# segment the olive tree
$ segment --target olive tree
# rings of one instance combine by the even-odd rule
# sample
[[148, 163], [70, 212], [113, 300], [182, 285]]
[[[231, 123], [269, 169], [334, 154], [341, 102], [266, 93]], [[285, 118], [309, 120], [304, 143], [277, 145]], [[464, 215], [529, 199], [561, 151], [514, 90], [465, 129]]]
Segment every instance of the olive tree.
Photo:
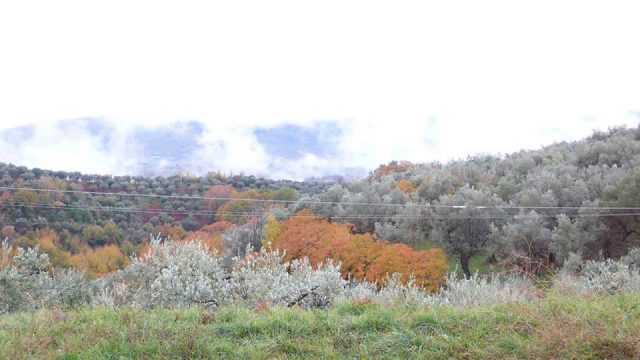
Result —
[[544, 216], [532, 211], [527, 213], [522, 212], [501, 228], [493, 227], [491, 236], [494, 240], [493, 242], [497, 255], [502, 257], [510, 264], [517, 266], [527, 274], [532, 275], [536, 275], [548, 267], [553, 260], [550, 250], [552, 235]]
[[464, 187], [454, 194], [441, 196], [438, 203], [434, 205], [432, 239], [438, 242], [448, 253], [458, 257], [463, 271], [468, 279], [471, 275], [469, 264], [471, 257], [482, 252], [487, 249], [490, 239], [492, 224], [501, 222], [504, 215], [504, 203], [500, 198], [485, 191], [476, 190], [468, 187]]

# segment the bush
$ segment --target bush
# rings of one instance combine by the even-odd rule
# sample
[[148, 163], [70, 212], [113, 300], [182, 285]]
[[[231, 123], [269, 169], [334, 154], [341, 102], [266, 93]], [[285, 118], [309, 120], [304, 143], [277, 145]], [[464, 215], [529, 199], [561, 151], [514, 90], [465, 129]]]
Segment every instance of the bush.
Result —
[[608, 259], [604, 261], [590, 261], [583, 262], [575, 255], [569, 257], [563, 268], [559, 273], [554, 284], [554, 289], [560, 293], [574, 295], [582, 295], [592, 293], [610, 295], [640, 291], [640, 269], [635, 264], [637, 252], [632, 251], [628, 257], [624, 257], [619, 261]]
[[2, 246], [2, 258], [0, 272], [0, 312], [6, 312], [35, 310], [45, 308], [73, 308], [89, 304], [93, 295], [94, 289], [86, 279], [83, 273], [73, 269], [50, 269], [48, 254], [40, 254], [38, 248], [18, 249], [16, 255], [12, 256], [8, 245], [5, 241]]
[[624, 256], [620, 259], [621, 262], [627, 265], [631, 268], [635, 268], [636, 270], [640, 270], [640, 248], [635, 248], [631, 250], [630, 250], [628, 254]]
[[459, 307], [468, 307], [485, 304], [495, 304], [513, 302], [526, 302], [540, 297], [540, 290], [532, 283], [530, 279], [520, 276], [511, 274], [502, 276], [480, 277], [476, 273], [467, 279], [457, 279], [454, 272], [449, 274], [446, 285], [437, 295], [430, 298], [428, 303], [432, 305], [445, 305]]
[[[480, 278], [477, 273], [469, 278], [458, 279], [454, 272], [450, 273], [444, 286], [435, 293], [417, 283], [412, 275], [406, 282], [400, 272], [387, 276], [382, 286], [377, 283], [343, 279], [339, 264], [328, 261], [313, 266], [308, 258], [286, 261], [285, 253], [265, 247], [256, 253], [250, 248], [245, 251], [249, 255], [232, 259], [232, 269], [225, 268], [221, 257], [198, 241], [175, 242], [152, 238], [149, 252], [133, 261], [129, 267], [89, 284], [84, 274], [72, 269], [50, 269], [48, 255], [38, 253], [38, 248], [20, 249], [13, 256], [5, 241], [0, 256], [0, 312], [29, 311], [45, 308], [70, 308], [91, 304], [95, 306], [149, 308], [217, 307], [230, 304], [255, 308], [276, 307], [300, 307], [304, 309], [326, 308], [339, 299], [363, 303], [372, 302], [397, 306], [439, 306], [468, 307], [513, 302], [526, 302], [538, 298], [541, 292], [529, 279], [516, 275], [503, 275]], [[609, 295], [640, 291], [640, 274], [638, 269], [624, 261], [582, 262], [578, 255], [571, 255], [554, 281], [554, 290], [572, 295], [581, 295], [591, 293]]]
[[314, 271], [307, 258], [284, 262], [285, 253], [263, 249], [259, 253], [255, 253], [248, 256], [243, 260], [237, 259], [231, 276], [235, 298], [239, 302], [251, 305], [263, 302], [273, 305], [286, 306], [298, 305], [308, 309], [328, 306], [332, 301], [344, 291], [346, 281], [342, 279], [339, 269], [339, 265], [334, 265], [331, 261], [319, 264]]
[[168, 241], [164, 242], [157, 238], [151, 240], [151, 250], [143, 257], [134, 260], [129, 267], [102, 280], [103, 290], [96, 300], [96, 304], [110, 306], [131, 306], [139, 308], [167, 307], [176, 308], [192, 306], [215, 307], [232, 303], [240, 303], [251, 307], [262, 301], [279, 306], [291, 306], [298, 305], [306, 308], [323, 307], [329, 305], [334, 298], [341, 293], [345, 282], [340, 276], [339, 267], [330, 262], [322, 264], [313, 270], [307, 259], [283, 262], [284, 254], [265, 249], [258, 253], [247, 250], [248, 256], [234, 258], [231, 272], [226, 271], [221, 257], [197, 241], [178, 243]]
[[418, 284], [413, 276], [403, 282], [403, 274], [395, 273], [387, 277], [382, 287], [370, 282], [355, 282], [352, 278], [350, 284], [341, 277], [340, 264], [335, 264], [331, 261], [322, 262], [313, 267], [307, 258], [286, 261], [286, 253], [266, 248], [257, 253], [247, 249], [248, 256], [234, 258], [232, 270], [228, 273], [223, 266], [221, 258], [196, 241], [185, 243], [163, 242], [154, 238], [151, 243], [151, 251], [141, 259], [134, 260], [128, 268], [102, 280], [103, 290], [96, 298], [95, 304], [111, 306], [156, 307], [184, 307], [193, 306], [216, 307], [221, 305], [232, 304], [254, 307], [260, 304], [279, 307], [299, 306], [306, 309], [325, 308], [338, 299], [368, 299], [379, 303], [416, 306], [427, 305], [467, 306], [515, 301], [528, 301], [538, 294], [530, 281], [516, 276], [481, 279], [477, 274], [466, 280], [459, 280], [451, 273], [445, 287], [435, 294]]
[[476, 273], [469, 278], [458, 279], [454, 271], [448, 275], [446, 284], [436, 293], [432, 294], [416, 286], [413, 278], [407, 284], [401, 283], [399, 274], [395, 274], [389, 277], [384, 287], [377, 291], [374, 285], [367, 283], [361, 283], [354, 286], [345, 293], [349, 299], [360, 301], [367, 300], [379, 303], [406, 306], [439, 306], [468, 307], [480, 305], [490, 305], [511, 302], [526, 302], [540, 297], [540, 292], [529, 279], [516, 275], [495, 276], [482, 278]]
[[149, 251], [139, 258], [133, 260], [128, 267], [99, 281], [103, 289], [100, 302], [105, 305], [120, 306], [130, 306], [140, 308], [165, 307], [184, 307], [196, 305], [209, 306], [218, 306], [229, 302], [229, 293], [230, 287], [221, 263], [216, 256], [212, 256], [207, 248], [197, 241], [186, 242], [181, 244], [152, 237]]

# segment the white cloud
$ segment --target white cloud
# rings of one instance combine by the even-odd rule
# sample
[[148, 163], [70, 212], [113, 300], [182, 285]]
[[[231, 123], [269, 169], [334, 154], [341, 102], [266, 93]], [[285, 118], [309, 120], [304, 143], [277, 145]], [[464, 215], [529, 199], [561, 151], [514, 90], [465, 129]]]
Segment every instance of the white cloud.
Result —
[[[307, 125], [320, 120], [338, 120], [349, 130], [340, 146], [341, 156], [330, 163], [311, 157], [290, 168], [292, 173], [311, 171], [317, 167], [374, 167], [379, 163], [402, 158], [416, 161], [445, 160], [479, 152], [505, 152], [588, 135], [592, 129], [639, 122], [631, 112], [640, 110], [640, 53], [636, 45], [640, 24], [636, 18], [640, 5], [633, 1], [539, 1], [528, 3], [505, 1], [414, 2], [342, 1], [305, 2], [295, 1], [174, 2], [152, 1], [100, 1], [4, 1], [0, 6], [0, 128], [72, 118], [95, 116], [108, 118], [118, 129], [139, 125], [152, 126], [182, 120], [198, 120], [207, 124], [202, 163], [229, 171], [268, 172], [266, 155], [250, 132], [254, 126], [273, 126], [287, 122]], [[62, 147], [62, 153], [43, 159], [41, 150], [5, 156], [27, 162], [35, 156], [48, 164], [80, 164], [89, 171], [125, 171], [130, 165], [105, 157], [95, 162], [82, 162], [91, 152], [75, 150], [91, 148], [90, 140], [79, 139]], [[211, 152], [221, 153], [220, 140], [225, 139], [224, 157], [213, 160], [207, 158]]]
[[36, 126], [31, 138], [25, 143], [18, 147], [12, 142], [0, 142], [0, 151], [3, 155], [2, 161], [16, 164], [55, 170], [80, 170], [86, 173], [112, 174], [125, 174], [136, 169], [138, 165], [135, 144], [127, 142], [128, 132], [126, 128], [116, 127], [111, 128], [112, 134], [108, 139], [103, 139], [98, 136], [92, 136], [86, 127], [78, 126], [67, 128], [56, 127], [53, 122]]

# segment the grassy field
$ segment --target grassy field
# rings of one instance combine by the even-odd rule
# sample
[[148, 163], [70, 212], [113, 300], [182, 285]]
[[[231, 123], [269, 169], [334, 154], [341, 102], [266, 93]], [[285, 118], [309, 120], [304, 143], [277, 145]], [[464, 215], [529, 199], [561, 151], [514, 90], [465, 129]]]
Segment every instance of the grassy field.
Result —
[[546, 358], [640, 358], [640, 294], [613, 297], [573, 298], [553, 297], [533, 304], [515, 304], [467, 309], [436, 308], [428, 309], [396, 308], [368, 304], [340, 303], [329, 310], [308, 312], [297, 309], [269, 309], [258, 311], [241, 308], [226, 308], [210, 312], [195, 309], [138, 311], [129, 309], [88, 309], [69, 312], [51, 311], [0, 316], [0, 358], [97, 359], [142, 358], [174, 359], [179, 358], [227, 358], [250, 359], [283, 358]]

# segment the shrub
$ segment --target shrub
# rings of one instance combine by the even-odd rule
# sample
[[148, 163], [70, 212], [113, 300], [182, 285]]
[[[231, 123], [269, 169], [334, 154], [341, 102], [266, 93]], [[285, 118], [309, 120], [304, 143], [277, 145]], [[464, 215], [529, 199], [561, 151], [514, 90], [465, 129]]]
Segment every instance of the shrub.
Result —
[[241, 260], [237, 259], [231, 276], [235, 298], [240, 302], [250, 305], [264, 301], [269, 304], [283, 306], [291, 306], [298, 305], [304, 308], [310, 308], [325, 307], [344, 291], [346, 281], [342, 279], [339, 269], [339, 265], [335, 265], [330, 261], [319, 264], [314, 270], [307, 258], [297, 259], [290, 262], [284, 261], [285, 255], [276, 250], [272, 251], [263, 248], [259, 253], [252, 254]]
[[73, 269], [50, 269], [48, 254], [40, 254], [38, 248], [18, 249], [16, 255], [12, 256], [8, 245], [5, 241], [2, 246], [2, 258], [0, 272], [0, 312], [35, 310], [43, 308], [70, 308], [90, 304], [94, 289], [87, 281], [83, 273]]
[[485, 304], [495, 304], [511, 302], [526, 302], [534, 299], [540, 297], [540, 292], [532, 282], [527, 278], [522, 276], [510, 274], [502, 276], [480, 277], [476, 273], [467, 279], [457, 279], [454, 272], [449, 274], [446, 285], [439, 291], [437, 295], [429, 298], [427, 303], [431, 305], [445, 305], [459, 307], [468, 307]]
[[632, 252], [628, 257], [624, 257], [619, 261], [608, 259], [604, 261], [591, 261], [581, 262], [577, 256], [569, 257], [563, 268], [559, 273], [554, 283], [554, 289], [560, 293], [574, 295], [581, 295], [592, 293], [610, 295], [640, 291], [640, 269], [635, 266], [635, 258], [636, 252]]
[[[300, 307], [305, 309], [326, 308], [339, 299], [346, 299], [362, 303], [372, 302], [400, 306], [437, 306], [470, 307], [483, 304], [492, 305], [508, 302], [526, 302], [540, 297], [540, 292], [528, 278], [509, 274], [481, 278], [477, 273], [468, 278], [458, 279], [454, 272], [450, 273], [444, 286], [435, 293], [419, 284], [412, 275], [405, 281], [400, 273], [389, 275], [382, 284], [343, 278], [338, 264], [331, 261], [320, 262], [314, 267], [308, 258], [287, 261], [286, 253], [266, 247], [255, 253], [251, 248], [244, 251], [250, 255], [232, 259], [232, 267], [228, 270], [223, 265], [222, 258], [199, 241], [175, 242], [152, 238], [149, 251], [122, 270], [89, 284], [83, 273], [73, 269], [51, 269], [47, 254], [39, 254], [38, 248], [20, 249], [13, 255], [5, 241], [0, 256], [0, 312], [29, 311], [45, 308], [69, 308], [91, 304], [95, 306], [149, 308], [216, 307], [229, 304], [265, 309], [273, 307]], [[640, 271], [627, 263], [628, 259], [621, 261], [582, 262], [578, 255], [571, 255], [554, 281], [556, 291], [573, 295], [595, 293], [607, 295], [640, 291]]]
[[192, 306], [215, 307], [236, 302], [250, 306], [263, 302], [278, 306], [291, 306], [298, 305], [305, 308], [324, 307], [343, 291], [345, 281], [340, 277], [339, 267], [331, 262], [323, 263], [313, 270], [307, 258], [290, 262], [283, 261], [284, 255], [279, 252], [265, 249], [256, 254], [249, 250], [249, 256], [234, 258], [231, 272], [226, 271], [221, 257], [198, 241], [179, 243], [168, 241], [164, 242], [156, 238], [151, 240], [151, 249], [146, 255], [133, 261], [129, 267], [102, 280], [101, 284], [103, 289], [97, 297], [95, 303], [99, 305], [114, 306], [131, 306], [141, 308], [164, 307], [178, 308]]
[[468, 278], [458, 279], [454, 271], [448, 275], [446, 285], [434, 294], [415, 285], [415, 281], [411, 279], [406, 283], [401, 282], [400, 274], [393, 274], [379, 291], [371, 283], [359, 283], [348, 289], [345, 293], [346, 298], [361, 302], [365, 299], [375, 302], [400, 306], [438, 306], [469, 307], [479, 305], [491, 305], [509, 302], [527, 302], [540, 297], [540, 292], [529, 279], [518, 275], [511, 275], [487, 277], [482, 278], [477, 273]]
[[185, 307], [195, 305], [218, 306], [229, 302], [229, 285], [221, 263], [216, 256], [212, 256], [204, 245], [197, 241], [186, 242], [182, 244], [151, 237], [151, 247], [146, 254], [134, 260], [127, 268], [105, 278], [100, 282], [104, 289], [101, 294], [101, 301], [106, 305], [121, 306], [126, 305], [140, 308], [163, 307]]
[[636, 270], [640, 270], [640, 248], [635, 248], [631, 250], [630, 250], [628, 254], [624, 256], [620, 259], [621, 262], [627, 265], [631, 268], [635, 268]]

